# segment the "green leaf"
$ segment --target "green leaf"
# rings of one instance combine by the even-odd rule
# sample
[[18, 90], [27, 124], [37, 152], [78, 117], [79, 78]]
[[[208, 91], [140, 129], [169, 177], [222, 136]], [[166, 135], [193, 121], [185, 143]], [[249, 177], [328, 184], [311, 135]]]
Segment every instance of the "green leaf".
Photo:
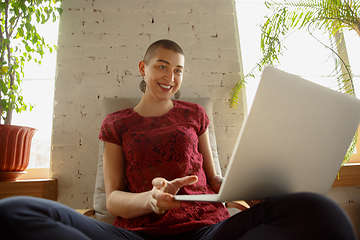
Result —
[[28, 21], [26, 24], [25, 22], [25, 26], [28, 32], [31, 32], [33, 27], [32, 24], [31, 25]]
[[26, 51], [30, 53], [31, 51], [32, 53], [32, 48], [28, 45], [25, 46]]
[[3, 39], [4, 44], [6, 45], [10, 45], [10, 40], [8, 39]]
[[38, 38], [36, 34], [35, 34], [32, 39], [32, 43], [35, 44], [38, 42]]
[[7, 67], [9, 66], [2, 66], [0, 70], [0, 74], [3, 75], [7, 73], [9, 68]]
[[1, 2], [0, 5], [0, 11], [1, 11], [6, 8], [6, 3], [5, 2]]
[[13, 94], [10, 94], [10, 98], [12, 102], [15, 102], [16, 98], [17, 97]]
[[6, 95], [7, 91], [8, 91], [8, 87], [6, 85], [3, 81], [0, 81], [0, 84], [1, 92]]
[[27, 12], [27, 8], [25, 4], [20, 4], [20, 7], [23, 13], [26, 13]]
[[24, 32], [22, 28], [18, 28], [18, 33], [20, 37], [24, 37]]
[[7, 101], [5, 99], [1, 99], [0, 102], [0, 104], [5, 112], [7, 109]]
[[32, 7], [28, 7], [28, 11], [31, 15], [34, 11], [35, 13], [35, 10], [33, 6]]
[[9, 21], [11, 25], [15, 22], [16, 18], [17, 17], [13, 16], [9, 19]]

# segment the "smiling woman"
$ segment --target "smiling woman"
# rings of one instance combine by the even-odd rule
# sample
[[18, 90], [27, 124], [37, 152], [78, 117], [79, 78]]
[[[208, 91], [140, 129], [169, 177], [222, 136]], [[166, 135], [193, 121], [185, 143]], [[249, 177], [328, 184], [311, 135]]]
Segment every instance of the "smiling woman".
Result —
[[[182, 82], [185, 59], [182, 49], [174, 42], [167, 40], [159, 40], [151, 45], [145, 54], [144, 60], [139, 62], [139, 69], [140, 73], [143, 78], [141, 85], [145, 86], [143, 98], [140, 102], [134, 109], [135, 111], [140, 113], [143, 116], [161, 115], [170, 110], [173, 106], [173, 103], [168, 101], [168, 99], [177, 94], [180, 88]], [[161, 108], [153, 109], [146, 108], [144, 102], [153, 103], [158, 103], [163, 105], [163, 110]], [[159, 112], [160, 110], [165, 112]]]

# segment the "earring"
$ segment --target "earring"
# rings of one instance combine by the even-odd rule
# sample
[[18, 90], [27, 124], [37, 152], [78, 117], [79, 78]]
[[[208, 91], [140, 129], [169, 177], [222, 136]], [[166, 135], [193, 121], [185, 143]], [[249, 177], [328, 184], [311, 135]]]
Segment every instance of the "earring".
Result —
[[174, 97], [176, 100], [179, 99], [181, 94], [180, 90], [178, 90], [174, 95]]
[[144, 79], [145, 78], [143, 78], [140, 83], [139, 86], [140, 90], [144, 93], [145, 93], [146, 87], [146, 83]]

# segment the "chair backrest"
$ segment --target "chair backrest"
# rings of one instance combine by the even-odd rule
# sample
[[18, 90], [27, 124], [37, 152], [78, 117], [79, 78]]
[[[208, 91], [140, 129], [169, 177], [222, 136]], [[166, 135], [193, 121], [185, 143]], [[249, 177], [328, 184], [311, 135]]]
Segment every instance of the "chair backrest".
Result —
[[[104, 143], [100, 140], [99, 148], [98, 165], [95, 188], [94, 195], [94, 205], [93, 205], [95, 212], [94, 218], [107, 223], [112, 224], [115, 218], [115, 217], [108, 212], [106, 206], [106, 201], [105, 188], [103, 174], [103, 155]], [[212, 102], [210, 98], [185, 98], [180, 100], [184, 101], [196, 103], [202, 106], [205, 110], [209, 118], [210, 122], [209, 128], [209, 133], [211, 148], [213, 156], [215, 168], [218, 175], [221, 175], [221, 170], [219, 162], [216, 143], [215, 132], [213, 121], [212, 112]], [[102, 120], [109, 114], [116, 111], [123, 109], [135, 107], [140, 101], [140, 98], [105, 98], [102, 103]]]

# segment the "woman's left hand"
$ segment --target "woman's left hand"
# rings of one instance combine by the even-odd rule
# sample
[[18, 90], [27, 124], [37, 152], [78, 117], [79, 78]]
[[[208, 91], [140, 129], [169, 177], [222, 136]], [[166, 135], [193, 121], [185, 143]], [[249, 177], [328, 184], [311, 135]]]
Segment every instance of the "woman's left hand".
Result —
[[[209, 182], [209, 184], [212, 190], [216, 193], [218, 193], [220, 189], [222, 183], [224, 179], [224, 178], [218, 175], [215, 175]], [[247, 209], [251, 207], [251, 205], [244, 201], [234, 201], [230, 202], [227, 202], [226, 205], [227, 208], [236, 208], [242, 211]]]
[[212, 190], [216, 193], [218, 193], [220, 189], [221, 185], [223, 181], [223, 177], [219, 176], [220, 175], [215, 175], [209, 182], [209, 184]]

